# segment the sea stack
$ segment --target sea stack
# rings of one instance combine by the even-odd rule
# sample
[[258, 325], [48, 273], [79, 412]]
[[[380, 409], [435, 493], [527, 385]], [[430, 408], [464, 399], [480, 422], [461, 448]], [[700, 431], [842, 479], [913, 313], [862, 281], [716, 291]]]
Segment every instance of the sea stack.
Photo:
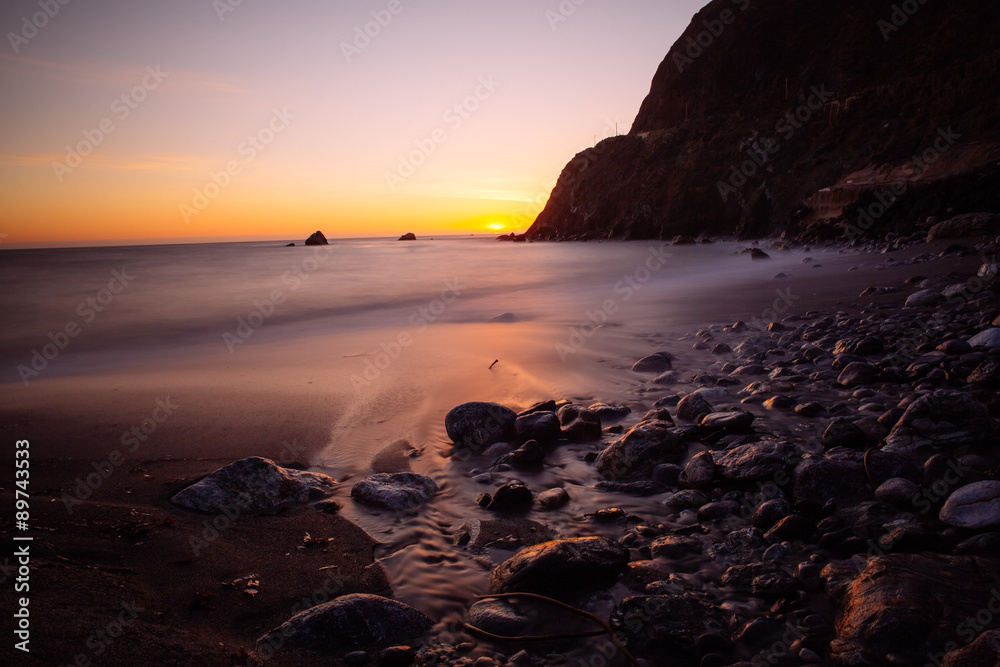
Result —
[[328, 241], [325, 236], [321, 231], [315, 231], [305, 242], [305, 246], [316, 246], [329, 245]]

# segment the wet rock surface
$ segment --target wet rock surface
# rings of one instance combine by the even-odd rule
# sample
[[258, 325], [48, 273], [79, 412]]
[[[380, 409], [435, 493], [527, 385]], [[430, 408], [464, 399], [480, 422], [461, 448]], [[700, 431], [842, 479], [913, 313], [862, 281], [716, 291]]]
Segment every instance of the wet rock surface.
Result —
[[588, 537], [546, 542], [523, 550], [494, 569], [490, 576], [490, 585], [492, 593], [533, 592], [557, 598], [575, 597], [581, 590], [607, 587], [614, 583], [624, 571], [630, 558], [626, 548], [604, 537]]
[[174, 504], [198, 511], [212, 513], [227, 510], [237, 513], [261, 511], [292, 504], [299, 504], [315, 500], [330, 494], [335, 490], [336, 482], [326, 475], [283, 468], [268, 459], [257, 457], [249, 457], [228, 465], [174, 495], [171, 500]]

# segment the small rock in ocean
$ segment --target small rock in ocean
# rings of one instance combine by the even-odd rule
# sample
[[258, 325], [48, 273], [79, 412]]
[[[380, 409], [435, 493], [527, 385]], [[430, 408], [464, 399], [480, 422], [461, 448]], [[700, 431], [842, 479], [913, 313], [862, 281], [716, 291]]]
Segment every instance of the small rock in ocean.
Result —
[[496, 490], [486, 507], [489, 511], [511, 513], [525, 513], [529, 511], [533, 503], [533, 497], [531, 491], [520, 480], [511, 480]]
[[770, 255], [758, 248], [751, 248], [749, 253], [752, 260], [757, 260], [770, 259]]
[[247, 512], [261, 511], [285, 505], [305, 503], [331, 494], [335, 490], [336, 482], [326, 475], [283, 468], [268, 459], [257, 457], [250, 457], [230, 464], [212, 473], [198, 482], [184, 489], [172, 497], [171, 501], [179, 506], [210, 513], [234, 507]]
[[569, 493], [562, 488], [553, 488], [540, 493], [536, 498], [540, 506], [550, 510], [562, 507], [568, 503], [570, 499]]
[[794, 409], [795, 413], [803, 417], [810, 418], [814, 418], [823, 415], [826, 411], [823, 405], [817, 402], [811, 402], [804, 404], [796, 405]]
[[634, 364], [632, 370], [638, 373], [661, 373], [672, 369], [672, 358], [670, 354], [666, 352], [658, 352], [641, 359]]
[[908, 479], [902, 478], [891, 478], [880, 485], [875, 491], [876, 500], [900, 507], [914, 506], [914, 499], [918, 497], [919, 491], [918, 485]]
[[937, 306], [944, 301], [944, 297], [940, 292], [930, 289], [926, 289], [915, 293], [909, 296], [906, 301], [904, 307], [909, 308], [917, 308]]
[[599, 415], [587, 409], [574, 405], [566, 405], [559, 409], [557, 415], [561, 424], [563, 436], [572, 442], [588, 442], [600, 440], [603, 436], [602, 424]]
[[329, 245], [328, 240], [321, 231], [316, 231], [305, 241], [304, 245], [309, 246], [322, 246]]
[[519, 448], [498, 458], [494, 465], [498, 466], [506, 464], [518, 469], [522, 469], [540, 467], [544, 461], [546, 454], [544, 448], [535, 440], [528, 440]]
[[755, 420], [753, 413], [740, 410], [725, 412], [711, 413], [703, 417], [699, 423], [699, 432], [706, 437], [731, 434], [743, 434], [752, 432], [752, 425]]
[[1000, 347], [1000, 328], [990, 328], [970, 338], [968, 342], [972, 347], [995, 348]]
[[682, 488], [704, 489], [711, 488], [715, 475], [715, 471], [716, 467], [713, 461], [713, 454], [709, 451], [705, 451], [694, 455], [684, 468], [679, 477], [678, 482]]
[[536, 545], [523, 550], [494, 569], [490, 576], [490, 587], [492, 593], [531, 592], [558, 598], [574, 597], [588, 590], [599, 589], [612, 585], [625, 570], [630, 559], [628, 549], [605, 537], [584, 537], [548, 542]]
[[437, 485], [431, 478], [414, 473], [378, 473], [356, 483], [351, 492], [351, 497], [361, 503], [399, 512], [415, 509], [432, 498], [438, 491]]
[[703, 550], [703, 543], [697, 538], [692, 536], [674, 535], [668, 535], [654, 540], [650, 547], [653, 558], [664, 558], [674, 560], [680, 559], [692, 555], [701, 554]]
[[635, 426], [624, 435], [609, 445], [597, 458], [595, 466], [602, 475], [617, 479], [629, 477], [651, 471], [655, 465], [668, 462], [677, 463], [683, 459], [687, 451], [687, 445], [671, 431], [673, 424], [665, 421], [646, 421]]
[[796, 401], [790, 397], [782, 395], [778, 395], [770, 398], [763, 403], [763, 407], [768, 410], [789, 410], [796, 406]]
[[920, 397], [909, 406], [886, 440], [883, 451], [904, 453], [927, 447], [954, 448], [962, 446], [982, 444], [992, 437], [994, 429], [988, 410], [984, 405], [967, 394], [942, 389]]
[[692, 393], [681, 399], [678, 403], [675, 412], [677, 418], [692, 421], [698, 421], [704, 416], [713, 412], [713, 408], [701, 394], [697, 393]]
[[279, 627], [257, 640], [258, 652], [265, 645], [274, 650], [295, 649], [329, 652], [339, 652], [353, 650], [373, 650], [394, 645], [417, 642], [429, 631], [433, 624], [431, 620], [415, 609], [397, 601], [369, 594], [351, 594], [313, 607], [294, 616]]
[[940, 512], [940, 518], [943, 522], [956, 527], [972, 529], [982, 529], [1000, 525], [1000, 481], [982, 481], [964, 486], [953, 493], [948, 499]]
[[674, 423], [672, 418], [667, 408], [657, 408], [647, 412], [641, 421], [645, 422], [646, 421], [657, 420], [666, 421], [672, 424]]
[[483, 402], [471, 402], [453, 408], [446, 416], [445, 423], [447, 434], [455, 444], [456, 454], [460, 451], [470, 451], [474, 454], [480, 454], [491, 445], [514, 439], [517, 416], [513, 411], [499, 404]]
[[603, 403], [596, 403], [587, 408], [592, 412], [596, 413], [600, 418], [602, 423], [612, 421], [623, 419], [631, 413], [631, 409], [623, 405], [615, 405]]
[[714, 454], [715, 465], [720, 476], [734, 482], [753, 482], [773, 478], [776, 474], [789, 466], [788, 462], [792, 459], [793, 449], [789, 445], [771, 440], [737, 446]]
[[517, 417], [515, 424], [515, 430], [520, 441], [535, 440], [546, 443], [559, 438], [561, 434], [561, 428], [559, 420], [555, 412], [535, 412], [528, 415]]
[[414, 233], [405, 233], [397, 240], [402, 241], [413, 241], [417, 240], [417, 239]]
[[853, 388], [864, 385], [872, 384], [876, 382], [879, 376], [879, 368], [863, 362], [854, 362], [847, 365], [838, 377], [838, 383], [847, 388]]

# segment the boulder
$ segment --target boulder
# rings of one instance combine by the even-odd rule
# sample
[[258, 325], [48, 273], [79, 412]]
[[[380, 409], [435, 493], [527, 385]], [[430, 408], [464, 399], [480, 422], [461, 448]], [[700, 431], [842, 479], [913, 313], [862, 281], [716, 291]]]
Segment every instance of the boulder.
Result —
[[983, 387], [995, 389], [1000, 388], [1000, 360], [990, 358], [984, 361], [973, 370], [966, 379], [969, 384], [979, 385]]
[[638, 373], [662, 373], [672, 369], [672, 358], [670, 354], [666, 352], [658, 352], [640, 359], [633, 365], [632, 370]]
[[174, 504], [198, 511], [212, 513], [235, 508], [243, 512], [256, 512], [283, 506], [305, 503], [332, 494], [337, 483], [326, 475], [283, 468], [268, 459], [259, 457], [250, 457], [227, 465], [174, 495], [171, 500]]
[[329, 245], [328, 241], [324, 235], [321, 231], [316, 231], [305, 241], [304, 245], [309, 246], [322, 246]]
[[405, 233], [397, 240], [402, 241], [413, 241], [417, 240], [417, 239], [414, 233]]
[[446, 416], [445, 425], [448, 436], [455, 444], [456, 455], [460, 452], [469, 452], [480, 455], [485, 449], [494, 444], [512, 440], [516, 435], [515, 424], [518, 416], [513, 411], [499, 404], [484, 402], [470, 402], [453, 408]]
[[631, 413], [631, 409], [623, 405], [615, 405], [603, 403], [596, 403], [587, 408], [592, 412], [596, 413], [604, 423], [623, 419]]
[[928, 447], [949, 448], [986, 443], [992, 436], [994, 429], [988, 410], [983, 404], [964, 393], [945, 390], [938, 390], [933, 393], [922, 396], [907, 407], [906, 411], [886, 439], [883, 451], [905, 453]]
[[1000, 347], [1000, 328], [994, 327], [979, 333], [968, 340], [969, 345], [973, 347], [994, 348]]
[[695, 392], [686, 396], [679, 401], [675, 410], [676, 418], [692, 421], [697, 421], [706, 415], [713, 412], [713, 408], [703, 396], [699, 393]]
[[561, 435], [561, 425], [555, 412], [535, 412], [528, 415], [517, 417], [515, 424], [515, 430], [520, 441], [536, 440], [543, 443], [558, 439]]
[[861, 386], [875, 383], [878, 379], [880, 371], [877, 367], [863, 362], [853, 362], [846, 366], [839, 376], [837, 382], [847, 388], [852, 389]]
[[567, 504], [570, 500], [569, 493], [562, 488], [553, 488], [538, 494], [536, 499], [541, 507], [551, 510], [560, 508]]
[[277, 650], [302, 649], [313, 651], [344, 652], [355, 650], [375, 650], [395, 645], [417, 643], [432, 628], [433, 622], [420, 612], [398, 601], [367, 594], [353, 594], [340, 597], [297, 614], [280, 626], [260, 638], [257, 643], [258, 651], [265, 645]]
[[940, 292], [932, 289], [927, 289], [914, 293], [908, 297], [904, 305], [905, 308], [916, 308], [933, 307], [942, 303], [945, 298]]
[[715, 465], [713, 461], [713, 454], [709, 451], [703, 451], [693, 456], [684, 468], [679, 477], [679, 485], [685, 488], [707, 489], [711, 488], [715, 475]]
[[752, 424], [755, 420], [755, 414], [742, 410], [733, 410], [735, 411], [712, 413], [704, 416], [699, 423], [699, 432], [705, 437], [735, 434], [745, 434], [753, 432]]
[[532, 592], [560, 599], [573, 598], [587, 591], [611, 586], [625, 570], [630, 559], [628, 549], [606, 537], [583, 537], [542, 543], [523, 550], [492, 570], [490, 577], [491, 593]]
[[703, 547], [701, 540], [693, 536], [673, 535], [668, 535], [654, 540], [650, 547], [653, 558], [663, 558], [675, 560], [702, 553]]
[[521, 480], [511, 480], [496, 490], [492, 497], [485, 493], [481, 498], [480, 503], [489, 511], [508, 513], [525, 513], [529, 511], [533, 503], [533, 497], [531, 492]]
[[687, 453], [687, 444], [672, 432], [673, 424], [665, 421], [645, 421], [636, 425], [621, 437], [613, 442], [598, 456], [595, 464], [598, 471], [607, 477], [622, 478], [649, 473], [659, 463], [679, 463]]
[[956, 491], [948, 498], [940, 512], [941, 521], [950, 525], [962, 528], [975, 529], [984, 529], [1000, 525], [1000, 481], [980, 481], [962, 487]]
[[[886, 656], [893, 654], [895, 664], [925, 665], [931, 655], [943, 656], [947, 648], [954, 648], [958, 640], [957, 628], [971, 629], [969, 621], [976, 623], [977, 614], [1000, 602], [996, 598], [1000, 580], [1000, 560], [978, 557], [899, 554], [870, 558], [859, 576], [846, 589], [836, 626], [837, 638], [830, 644], [830, 660], [836, 665], [886, 664]], [[994, 624], [998, 617], [990, 612]]]
[[574, 405], [566, 405], [559, 409], [557, 415], [561, 424], [563, 436], [572, 442], [589, 442], [599, 440], [603, 437], [601, 418], [595, 413], [587, 409]]
[[772, 479], [778, 473], [786, 469], [795, 455], [794, 449], [789, 445], [771, 440], [767, 440], [734, 447], [725, 451], [714, 453], [714, 460], [719, 476], [733, 482], [744, 483]]
[[431, 478], [411, 472], [402, 473], [378, 473], [356, 483], [351, 491], [351, 497], [361, 503], [398, 512], [405, 512], [419, 507], [432, 498], [438, 491], [437, 485]]

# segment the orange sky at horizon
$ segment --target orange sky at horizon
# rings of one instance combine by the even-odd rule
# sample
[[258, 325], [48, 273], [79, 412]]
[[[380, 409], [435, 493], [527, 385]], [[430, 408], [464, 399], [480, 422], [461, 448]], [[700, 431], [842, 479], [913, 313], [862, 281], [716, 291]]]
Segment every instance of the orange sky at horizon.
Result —
[[0, 9], [0, 23], [8, 43], [0, 54], [0, 77], [6, 96], [0, 112], [0, 239], [4, 246], [124, 240], [258, 237], [297, 240], [320, 228], [330, 238], [523, 232], [540, 212], [561, 170], [575, 153], [614, 133], [627, 131], [660, 61], [703, 2], [686, 0], [668, 8], [654, 2], [511, 2], [375, 0], [334, 6], [315, 0], [297, 0], [277, 7], [251, 2], [180, 0], [174, 3], [134, 3], [118, 0], [55, 4], [54, 16], [40, 15], [37, 0], [14, 0]]

